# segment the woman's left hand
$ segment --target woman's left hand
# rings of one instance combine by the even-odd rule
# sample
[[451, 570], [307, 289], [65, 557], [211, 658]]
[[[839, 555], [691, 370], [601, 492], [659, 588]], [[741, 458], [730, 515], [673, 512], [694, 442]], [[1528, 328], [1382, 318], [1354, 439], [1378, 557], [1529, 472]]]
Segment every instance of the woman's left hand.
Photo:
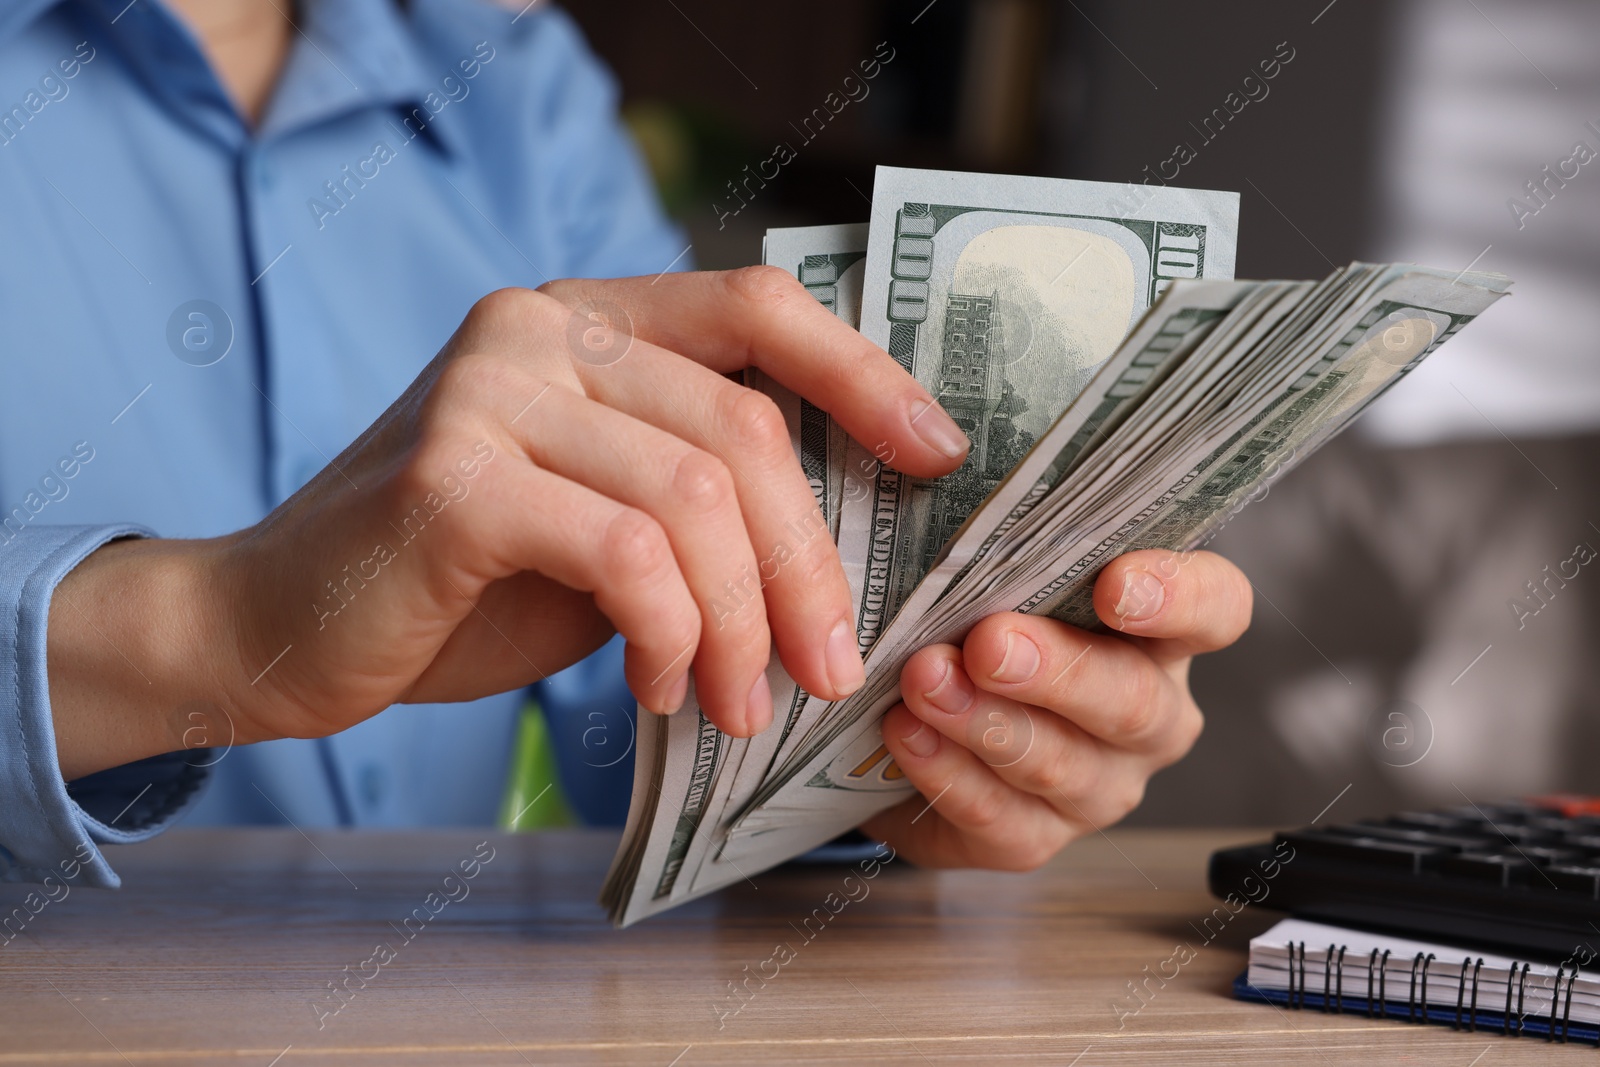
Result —
[[1192, 655], [1228, 646], [1246, 629], [1251, 615], [1252, 587], [1241, 571], [1220, 556], [1204, 552], [1138, 551], [1121, 556], [1106, 567], [1094, 586], [1096, 614], [1118, 634], [1092, 634], [1046, 617], [1011, 614], [994, 615], [975, 626], [961, 647], [934, 645], [914, 655], [901, 673], [902, 699], [883, 719], [883, 740], [919, 794], [875, 816], [861, 827], [916, 863], [931, 866], [1028, 870], [1040, 866], [1073, 839], [1117, 822], [1141, 801], [1149, 776], [1187, 754], [1202, 729], [1202, 716], [1187, 686]]

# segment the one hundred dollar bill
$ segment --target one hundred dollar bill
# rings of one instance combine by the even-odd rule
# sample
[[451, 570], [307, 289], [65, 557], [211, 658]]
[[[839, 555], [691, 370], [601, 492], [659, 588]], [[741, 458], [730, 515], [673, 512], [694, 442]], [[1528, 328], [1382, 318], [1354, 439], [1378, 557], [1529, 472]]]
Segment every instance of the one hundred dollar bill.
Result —
[[1176, 279], [1233, 277], [1239, 205], [1238, 194], [1161, 188], [1142, 198], [1136, 218], [1109, 212], [1127, 187], [1098, 183], [879, 167], [876, 177], [861, 321], [863, 335], [882, 346], [937, 399], [973, 441], [962, 468], [943, 479], [911, 479], [893, 469], [891, 456], [857, 452], [852, 461], [858, 470], [880, 461], [869, 492], [845, 503], [840, 528], [841, 556], [865, 561], [867, 575], [858, 609], [858, 639], [866, 652], [967, 516], [1079, 394], [1157, 296]]
[[[864, 493], [846, 494], [840, 519], [839, 554], [855, 578], [858, 642], [866, 655], [968, 515], [1001, 482], [1091, 380], [1157, 296], [1178, 279], [1232, 278], [1237, 234], [1238, 194], [1161, 188], [1138, 198], [1138, 216], [1119, 215], [1111, 206], [1129, 201], [1126, 185], [879, 167], [877, 172], [862, 306], [861, 332], [901, 363], [967, 432], [973, 447], [959, 470], [940, 479], [913, 479], [892, 468], [894, 457], [866, 442], [851, 445], [846, 470], [872, 473]], [[789, 773], [815, 753], [816, 739], [793, 734], [780, 753], [780, 770]], [[806, 709], [813, 730], [827, 723], [827, 709]]]
[[[850, 579], [868, 680], [853, 696], [834, 704], [810, 698], [772, 660], [775, 724], [753, 740], [726, 738], [692, 708], [640, 728], [633, 807], [604, 895], [614, 919], [625, 924], [759, 873], [845, 831], [913, 793], [880, 737], [880, 717], [898, 698], [898, 675], [909, 655], [931, 643], [958, 642], [980, 618], [1003, 610], [1047, 614], [1082, 627], [1101, 628], [1090, 597], [1098, 570], [1121, 552], [1150, 547], [1187, 551], [1204, 543], [1242, 508], [1507, 291], [1505, 277], [1356, 263], [1320, 282], [1230, 282], [1237, 217], [1235, 195], [1164, 189], [1128, 198], [1125, 186], [884, 169], [879, 172], [870, 227], [821, 227], [769, 233], [765, 259], [793, 273], [819, 301], [888, 350], [966, 430], [974, 445], [960, 471], [941, 479], [904, 478], [881, 443], [851, 441], [822, 411], [758, 374], [747, 379], [783, 409], [797, 456]], [[1127, 203], [1140, 203], [1140, 218], [1118, 215]]]
[[[618, 857], [629, 856], [631, 879], [620, 872], [606, 884], [614, 916], [626, 924], [743, 877], [737, 866], [722, 860], [718, 828], [723, 811], [743, 805], [765, 781], [776, 752], [800, 722], [810, 696], [789, 678], [774, 656], [768, 675], [774, 706], [774, 725], [753, 739], [734, 739], [720, 733], [700, 712], [692, 696], [674, 717], [675, 727], [651, 732], [651, 741], [661, 738], [660, 752], [645, 753], [642, 733], [630, 819]], [[766, 237], [763, 259], [792, 273], [821, 304], [854, 328], [858, 325], [868, 232], [866, 223], [771, 230]], [[761, 372], [751, 370], [745, 383], [771, 398], [784, 414], [793, 446], [825, 521], [828, 537], [836, 541], [841, 506], [848, 487], [864, 492], [862, 479], [846, 477], [847, 437], [827, 413]], [[678, 719], [694, 722], [692, 732]], [[650, 809], [633, 816], [642, 803]], [[859, 586], [859, 568], [852, 583]]]
[[[911, 792], [878, 737], [878, 720], [897, 697], [892, 681], [907, 654], [926, 643], [956, 639], [978, 619], [997, 611], [1047, 613], [1084, 627], [1099, 624], [1088, 598], [1095, 573], [1115, 555], [1141, 547], [1192, 549], [1205, 541], [1227, 518], [1351, 420], [1358, 412], [1505, 293], [1508, 281], [1497, 275], [1456, 275], [1407, 266], [1355, 266], [1347, 279], [1338, 274], [1323, 286], [1342, 290], [1345, 299], [1287, 338], [1257, 337], [1257, 344], [1281, 356], [1262, 378], [1235, 376], [1239, 403], [1223, 408], [1207, 430], [1172, 452], [1134, 494], [1102, 496], [1097, 507], [1058, 511], [1049, 525], [1059, 547], [1033, 555], [1033, 563], [982, 588], [967, 575], [965, 589], [947, 587], [928, 611], [899, 618], [868, 662], [869, 684], [842, 705], [831, 735], [804, 767], [770, 780], [766, 797], [732, 830], [728, 851], [737, 860], [746, 848], [759, 855], [758, 840], [780, 834], [795, 848], [854, 824]], [[1218, 287], [1176, 290], [1157, 307], [1108, 371], [1107, 386], [1119, 367], [1137, 360], [1140, 340], [1162, 335], [1178, 316], [1192, 317], [1197, 304], [1214, 304]], [[1111, 433], [1103, 451], [1110, 456], [1139, 443], [1133, 437], [1173, 431], [1154, 422], [1120, 438]], [[1094, 491], [1068, 478], [1055, 491], [1095, 501]], [[995, 525], [986, 507], [966, 533], [977, 540]], [[1077, 431], [1065, 418], [1044, 447]], [[1313, 303], [1320, 294], [1306, 289], [1302, 298]], [[1259, 283], [1238, 283], [1240, 293]]]

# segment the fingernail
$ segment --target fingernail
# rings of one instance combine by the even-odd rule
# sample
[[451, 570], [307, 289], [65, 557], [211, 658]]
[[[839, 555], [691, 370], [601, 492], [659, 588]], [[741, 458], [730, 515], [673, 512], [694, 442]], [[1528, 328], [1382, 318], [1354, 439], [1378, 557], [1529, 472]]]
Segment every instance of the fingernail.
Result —
[[771, 691], [764, 671], [758, 677], [749, 695], [746, 713], [746, 728], [753, 735], [762, 731], [772, 722], [773, 713]]
[[672, 685], [668, 691], [665, 698], [664, 710], [668, 714], [674, 713], [682, 707], [686, 698], [689, 679], [689, 675], [686, 670]]
[[937, 402], [930, 400], [913, 400], [910, 405], [910, 423], [925, 444], [951, 459], [959, 459], [966, 455], [970, 447], [970, 440]]
[[1160, 611], [1164, 603], [1165, 591], [1164, 583], [1155, 575], [1147, 571], [1130, 570], [1125, 575], [1120, 598], [1114, 610], [1120, 620], [1128, 622], [1139, 622], [1153, 617]]
[[926, 725], [919, 725], [918, 729], [902, 737], [902, 744], [911, 754], [920, 758], [926, 758], [930, 756], [937, 750], [939, 739], [938, 734]]
[[1004, 653], [1001, 664], [991, 675], [992, 680], [1004, 683], [1020, 683], [1028, 680], [1038, 671], [1041, 661], [1041, 654], [1037, 645], [1024, 635], [1014, 630], [1007, 633]]
[[958, 670], [952, 661], [946, 660], [945, 674], [936, 687], [923, 695], [927, 702], [946, 714], [955, 715], [965, 712], [971, 705], [975, 696], [975, 691], [965, 677], [964, 672]]
[[846, 696], [860, 688], [865, 679], [864, 665], [858, 649], [854, 630], [848, 618], [841, 618], [830, 632], [825, 649], [826, 665], [830, 683], [840, 696]]

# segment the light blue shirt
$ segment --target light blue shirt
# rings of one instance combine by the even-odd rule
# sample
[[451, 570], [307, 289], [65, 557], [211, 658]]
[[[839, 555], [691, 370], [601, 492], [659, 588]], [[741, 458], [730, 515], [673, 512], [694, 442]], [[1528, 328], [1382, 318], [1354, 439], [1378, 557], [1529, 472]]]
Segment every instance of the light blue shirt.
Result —
[[156, 0], [11, 0], [0, 14], [0, 521], [0, 879], [35, 880], [80, 860], [88, 883], [117, 884], [96, 844], [145, 838], [186, 813], [192, 821], [384, 825], [489, 823], [501, 798], [520, 693], [455, 706], [401, 706], [325, 742], [288, 741], [160, 758], [65, 785], [56, 766], [45, 667], [45, 623], [55, 582], [107, 538], [145, 532], [174, 537], [214, 536], [251, 525], [309, 480], [386, 408], [439, 349], [476, 299], [497, 288], [564, 277], [654, 274], [686, 263], [683, 238], [661, 215], [641, 163], [615, 115], [616, 88], [565, 15], [543, 3], [523, 11], [472, 0], [320, 0], [304, 2], [291, 54], [258, 130], [247, 127], [210, 71], [192, 35]]

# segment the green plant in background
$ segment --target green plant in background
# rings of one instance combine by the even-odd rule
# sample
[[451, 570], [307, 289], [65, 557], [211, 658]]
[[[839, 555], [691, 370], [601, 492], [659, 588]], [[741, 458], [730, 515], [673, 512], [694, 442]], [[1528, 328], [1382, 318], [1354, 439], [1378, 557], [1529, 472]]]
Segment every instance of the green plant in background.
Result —
[[743, 166], [759, 156], [752, 140], [729, 116], [712, 109], [657, 100], [642, 100], [629, 103], [623, 109], [623, 118], [649, 166], [663, 204], [672, 216], [681, 219], [694, 209], [706, 209], [712, 198], [725, 194], [723, 186]]
[[531, 696], [520, 712], [507, 786], [497, 824], [502, 830], [523, 831], [576, 825], [578, 821], [567, 804], [559, 783], [550, 733], [540, 704]]

